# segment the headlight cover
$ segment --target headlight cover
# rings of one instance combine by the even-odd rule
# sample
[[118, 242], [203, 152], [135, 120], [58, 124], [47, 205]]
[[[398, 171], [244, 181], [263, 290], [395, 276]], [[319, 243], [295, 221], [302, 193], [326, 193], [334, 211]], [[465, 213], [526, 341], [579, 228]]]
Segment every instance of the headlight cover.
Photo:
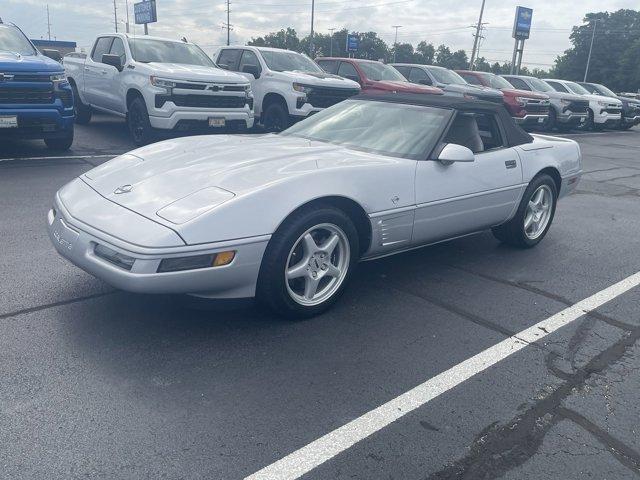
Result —
[[68, 80], [66, 74], [62, 73], [58, 73], [60, 74], [54, 74], [50, 75], [50, 81], [55, 85], [53, 86], [57, 88], [62, 87], [68, 85]]
[[299, 83], [293, 83], [293, 89], [298, 92], [307, 94], [311, 92], [313, 87]]
[[157, 211], [156, 214], [160, 217], [174, 224], [182, 224], [194, 219], [199, 216], [212, 209], [233, 198], [235, 194], [229, 191], [216, 187], [208, 187], [197, 191], [187, 196], [173, 202]]
[[176, 87], [176, 82], [172, 81], [173, 80], [164, 79], [154, 76], [150, 76], [150, 83], [154, 86], [162, 88], [171, 89]]

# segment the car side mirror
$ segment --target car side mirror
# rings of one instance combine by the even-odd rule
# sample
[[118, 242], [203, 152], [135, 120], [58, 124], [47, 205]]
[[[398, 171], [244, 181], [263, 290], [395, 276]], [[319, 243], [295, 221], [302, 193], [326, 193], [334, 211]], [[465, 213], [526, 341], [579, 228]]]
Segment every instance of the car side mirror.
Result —
[[431, 86], [432, 84], [433, 83], [429, 80], [431, 79], [420, 79], [418, 82], [419, 84]]
[[360, 78], [356, 75], [345, 75], [344, 78], [354, 81], [358, 83], [360, 83]]
[[217, 64], [219, 68], [226, 70], [229, 70], [229, 65], [227, 64]]
[[60, 62], [62, 59], [61, 53], [57, 50], [53, 49], [42, 49], [41, 53], [45, 56], [55, 61]]
[[119, 55], [111, 54], [103, 54], [101, 58], [101, 63], [115, 67], [118, 71], [122, 71], [123, 67], [120, 56]]
[[472, 150], [464, 146], [451, 143], [447, 143], [438, 155], [437, 160], [446, 165], [456, 162], [475, 162], [475, 156]]
[[253, 65], [247, 64], [249, 65], [245, 65], [241, 68], [243, 73], [251, 74], [256, 79], [260, 78], [261, 74], [259, 66], [255, 65]]

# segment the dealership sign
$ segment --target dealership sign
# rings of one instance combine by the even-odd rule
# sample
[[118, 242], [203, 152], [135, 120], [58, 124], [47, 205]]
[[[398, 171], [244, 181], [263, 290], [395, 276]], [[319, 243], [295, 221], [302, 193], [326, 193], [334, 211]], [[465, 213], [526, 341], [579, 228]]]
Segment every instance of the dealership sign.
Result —
[[520, 39], [528, 39], [529, 37], [531, 26], [533, 10], [530, 8], [519, 6], [516, 9], [516, 11], [513, 32], [513, 38]]
[[359, 39], [358, 35], [354, 34], [349, 34], [347, 35], [346, 44], [346, 50], [349, 52], [355, 52], [358, 50], [359, 46]]
[[148, 0], [134, 4], [135, 24], [145, 24], [157, 22], [156, 4], [155, 0]]

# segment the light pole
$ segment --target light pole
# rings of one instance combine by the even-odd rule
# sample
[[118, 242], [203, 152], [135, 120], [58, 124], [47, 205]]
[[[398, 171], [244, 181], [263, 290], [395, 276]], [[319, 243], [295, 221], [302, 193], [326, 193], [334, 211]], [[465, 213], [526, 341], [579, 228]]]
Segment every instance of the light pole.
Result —
[[315, 0], [312, 0], [311, 5], [311, 23], [310, 38], [309, 53], [312, 58], [314, 57], [314, 18]]
[[335, 28], [329, 28], [328, 30], [331, 32], [330, 37], [330, 57], [332, 57], [333, 39], [333, 33], [335, 30]]
[[593, 44], [594, 44], [594, 40], [598, 19], [594, 19], [592, 33], [590, 44], [590, 46], [585, 71], [583, 82], [586, 82], [588, 74], [592, 52]]
[[394, 49], [394, 53], [393, 58], [394, 64], [396, 61], [397, 45], [398, 29], [403, 27], [401, 26], [403, 25], [394, 25], [391, 27], [395, 29]]
[[130, 31], [129, 15], [128, 0], [125, 0], [126, 16], [126, 33], [129, 33]]
[[116, 0], [113, 0], [114, 14], [114, 20], [115, 28], [115, 32], [118, 33], [118, 26], [117, 13], [117, 9]]
[[485, 0], [482, 0], [482, 4], [478, 21], [476, 28], [476, 32], [470, 61], [469, 70], [473, 70], [477, 52], [478, 48], [478, 45], [480, 37], [480, 33], [482, 26], [482, 20], [485, 4]]

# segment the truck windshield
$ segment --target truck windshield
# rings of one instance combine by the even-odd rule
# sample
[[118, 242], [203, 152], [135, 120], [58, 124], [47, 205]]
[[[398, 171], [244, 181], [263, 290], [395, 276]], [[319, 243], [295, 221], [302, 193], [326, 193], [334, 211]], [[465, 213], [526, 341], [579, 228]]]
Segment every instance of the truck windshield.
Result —
[[498, 89], [513, 89], [514, 87], [505, 79], [494, 74], [481, 74], [487, 81], [490, 87]]
[[585, 89], [585, 88], [580, 85], [573, 82], [566, 81], [565, 84], [573, 93], [580, 95], [585, 95], [590, 93]]
[[380, 81], [384, 80], [389, 81], [394, 81], [407, 82], [406, 78], [396, 69], [388, 65], [379, 62], [367, 61], [359, 61], [358, 64], [365, 74], [368, 79], [374, 81]]
[[466, 85], [467, 83], [460, 75], [453, 71], [442, 68], [429, 68], [429, 72], [434, 76], [437, 82], [445, 84], [449, 84]]
[[265, 50], [261, 50], [260, 52], [270, 70], [281, 72], [288, 71], [299, 71], [317, 73], [324, 73], [324, 71], [314, 62], [306, 56], [295, 52], [282, 50], [283, 51]]
[[617, 96], [613, 91], [602, 85], [598, 84], [594, 84], [593, 86], [595, 91], [594, 93], [606, 96], [614, 97], [618, 97]]
[[26, 56], [29, 55], [36, 55], [36, 51], [26, 37], [17, 29], [11, 26], [0, 25], [0, 51], [15, 53]]
[[129, 38], [128, 41], [134, 61], [145, 63], [155, 62], [158, 63], [171, 63], [211, 67], [215, 67], [214, 63], [198, 46], [181, 42], [168, 41], [153, 39]]
[[533, 86], [534, 90], [542, 92], [553, 92], [555, 91], [550, 85], [543, 81], [537, 78], [531, 77], [527, 78], [532, 86]]
[[348, 100], [339, 103], [303, 120], [281, 133], [282, 136], [291, 136], [343, 146], [347, 148], [389, 156], [424, 160], [446, 126], [452, 111], [441, 108], [380, 101]]

